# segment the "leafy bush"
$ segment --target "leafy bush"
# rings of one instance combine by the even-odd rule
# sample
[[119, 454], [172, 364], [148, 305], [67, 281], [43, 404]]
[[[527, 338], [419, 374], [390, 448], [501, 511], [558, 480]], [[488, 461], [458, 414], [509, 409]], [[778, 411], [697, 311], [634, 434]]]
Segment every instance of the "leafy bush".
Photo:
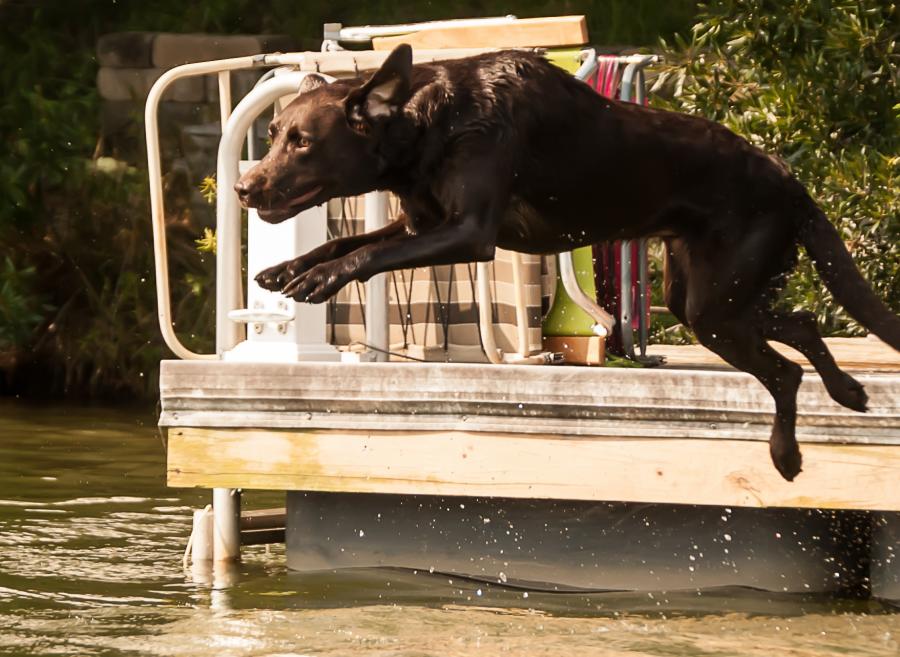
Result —
[[[896, 313], [900, 308], [900, 109], [898, 102], [898, 27], [896, 5], [878, 0], [720, 0], [702, 8], [690, 40], [678, 37], [662, 46], [666, 64], [654, 85], [668, 107], [724, 123], [756, 145], [783, 158], [838, 227], [859, 268], [880, 295]], [[784, 293], [783, 304], [816, 312], [825, 334], [856, 334], [863, 331], [831, 299], [804, 253]]]
[[[145, 172], [108, 158], [97, 160], [80, 162], [82, 189], [76, 194], [46, 193], [41, 203], [53, 220], [17, 232], [18, 251], [27, 255], [34, 273], [28, 279], [27, 298], [46, 299], [35, 330], [30, 331], [27, 350], [18, 356], [17, 389], [27, 393], [58, 393], [81, 397], [109, 396], [140, 397], [155, 395], [158, 361], [166, 355], [157, 327], [152, 245]], [[169, 255], [175, 317], [194, 322], [178, 326], [180, 335], [193, 349], [212, 350], [212, 260], [194, 250], [192, 226], [172, 221], [169, 227]]]
[[8, 255], [0, 266], [0, 364], [6, 365], [14, 363], [21, 348], [27, 344], [35, 330], [42, 320], [44, 311], [49, 310], [41, 301], [39, 296], [34, 291], [35, 268], [19, 268]]

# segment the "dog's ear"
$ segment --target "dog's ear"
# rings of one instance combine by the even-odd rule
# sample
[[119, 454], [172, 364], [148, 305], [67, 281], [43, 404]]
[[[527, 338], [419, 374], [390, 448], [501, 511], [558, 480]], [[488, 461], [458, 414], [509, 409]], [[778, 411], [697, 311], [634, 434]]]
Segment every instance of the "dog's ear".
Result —
[[363, 122], [370, 125], [382, 119], [396, 115], [410, 97], [410, 81], [412, 66], [412, 48], [406, 44], [401, 44], [395, 48], [372, 77], [359, 88], [350, 93], [344, 103], [348, 119], [352, 125]]
[[322, 76], [315, 73], [309, 73], [302, 80], [298, 90], [298, 93], [302, 94], [313, 90], [327, 84], [327, 81]]

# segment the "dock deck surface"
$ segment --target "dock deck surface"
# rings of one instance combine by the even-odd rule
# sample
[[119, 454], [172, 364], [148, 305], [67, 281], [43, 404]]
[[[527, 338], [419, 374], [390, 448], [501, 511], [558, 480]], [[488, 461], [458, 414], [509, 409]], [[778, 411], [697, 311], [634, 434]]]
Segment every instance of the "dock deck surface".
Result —
[[[900, 373], [900, 354], [873, 336], [865, 338], [826, 338], [825, 342], [835, 359], [842, 368], [851, 372], [887, 372]], [[701, 369], [734, 369], [715, 354], [702, 346], [696, 345], [651, 345], [647, 353], [653, 355], [665, 355], [667, 360], [665, 367]], [[792, 348], [773, 342], [771, 345], [779, 352], [808, 369], [812, 369], [805, 357]]]

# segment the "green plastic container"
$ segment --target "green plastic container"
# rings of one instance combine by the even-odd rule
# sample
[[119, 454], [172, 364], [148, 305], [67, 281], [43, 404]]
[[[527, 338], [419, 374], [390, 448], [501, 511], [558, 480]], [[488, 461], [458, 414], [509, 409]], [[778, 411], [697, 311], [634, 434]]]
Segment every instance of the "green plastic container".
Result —
[[[594, 322], [566, 293], [559, 275], [557, 275], [554, 303], [542, 322], [542, 336], [593, 336], [592, 326]], [[596, 298], [596, 289], [594, 280], [593, 248], [589, 246], [573, 250], [573, 262], [577, 280], [582, 290], [592, 298]], [[581, 63], [579, 59], [582, 48], [569, 48], [548, 51], [547, 56], [550, 61], [573, 74], [577, 71]]]

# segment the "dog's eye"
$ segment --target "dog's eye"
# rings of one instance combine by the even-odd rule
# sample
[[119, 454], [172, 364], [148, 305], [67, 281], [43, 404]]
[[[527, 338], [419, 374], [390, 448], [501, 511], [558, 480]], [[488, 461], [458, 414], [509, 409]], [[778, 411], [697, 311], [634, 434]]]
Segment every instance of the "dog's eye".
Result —
[[311, 140], [306, 136], [300, 134], [299, 131], [291, 130], [288, 134], [288, 139], [294, 146], [302, 148], [308, 148], [311, 144]]

